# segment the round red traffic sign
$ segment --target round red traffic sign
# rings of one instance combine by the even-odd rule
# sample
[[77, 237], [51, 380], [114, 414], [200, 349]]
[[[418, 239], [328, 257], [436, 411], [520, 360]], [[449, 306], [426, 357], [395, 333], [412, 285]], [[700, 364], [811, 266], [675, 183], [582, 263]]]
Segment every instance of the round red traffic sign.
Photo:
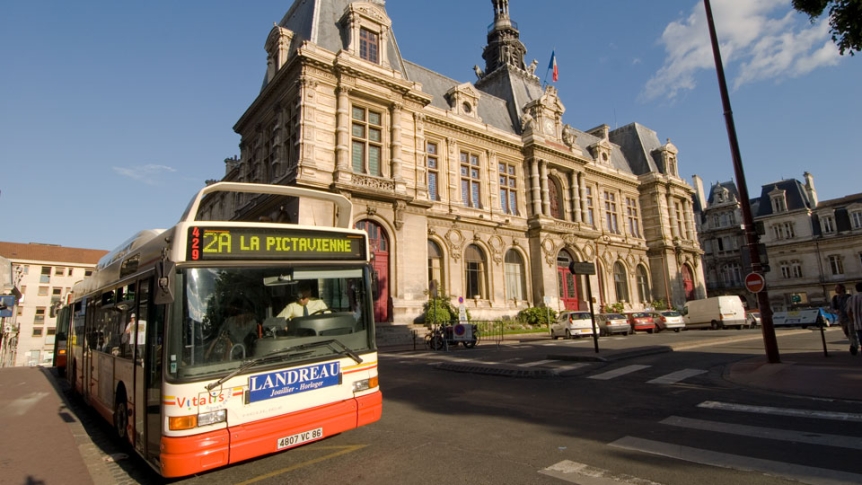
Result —
[[744, 282], [747, 290], [753, 293], [758, 293], [762, 291], [765, 287], [765, 278], [759, 273], [754, 273], [754, 272], [747, 275]]

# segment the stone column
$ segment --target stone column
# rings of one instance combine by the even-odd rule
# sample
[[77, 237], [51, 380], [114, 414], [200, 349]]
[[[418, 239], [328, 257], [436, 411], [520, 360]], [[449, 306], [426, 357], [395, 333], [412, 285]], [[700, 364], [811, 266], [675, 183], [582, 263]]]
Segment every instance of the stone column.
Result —
[[530, 161], [532, 196], [533, 213], [537, 216], [541, 214], [541, 194], [539, 172], [539, 160], [534, 158]]
[[548, 216], [550, 215], [550, 206], [548, 184], [548, 164], [546, 161], [542, 161], [540, 165], [541, 198], [542, 203], [541, 206], [543, 215]]

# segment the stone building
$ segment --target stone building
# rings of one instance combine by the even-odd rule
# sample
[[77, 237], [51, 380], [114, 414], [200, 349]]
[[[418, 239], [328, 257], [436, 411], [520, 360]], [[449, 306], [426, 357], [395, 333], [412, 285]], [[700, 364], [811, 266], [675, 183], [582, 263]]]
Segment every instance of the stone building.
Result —
[[[793, 178], [762, 185], [759, 196], [750, 201], [756, 230], [765, 252], [761, 249], [761, 262], [768, 263], [769, 271], [765, 274], [770, 303], [773, 311], [785, 311], [795, 307], [828, 306], [836, 284], [843, 283], [852, 294], [856, 283], [862, 280], [862, 193], [819, 202], [812, 175], [806, 171], [803, 183]], [[700, 243], [704, 250], [703, 261], [708, 296], [737, 295], [748, 303], [748, 308], [757, 308], [756, 296], [744, 289], [744, 276], [752, 270], [743, 229], [743, 223], [736, 185], [732, 182], [712, 184], [708, 197], [703, 191], [702, 181], [696, 174], [693, 178], [696, 193], [695, 208]]]
[[702, 179], [695, 174], [692, 179], [695, 190], [695, 221], [700, 244], [703, 249], [703, 263], [707, 295], [711, 296], [734, 295], [739, 296], [745, 303], [747, 308], [757, 308], [756, 295], [748, 292], [744, 285], [744, 276], [751, 272], [751, 264], [744, 232], [744, 222], [737, 187], [733, 181], [712, 184], [708, 193], [704, 192]]
[[[522, 309], [547, 303], [555, 310], [587, 308], [587, 277], [571, 275], [569, 262], [595, 262], [597, 273], [588, 281], [597, 306], [624, 301], [626, 309], [640, 309], [662, 299], [675, 307], [706, 293], [693, 213], [693, 188], [678, 176], [679, 150], [669, 140], [662, 144], [654, 131], [636, 122], [613, 130], [605, 124], [585, 131], [564, 123], [565, 108], [554, 85], [544, 86], [535, 72], [538, 61], [526, 62], [526, 48], [509, 13], [509, 0], [493, 0], [483, 67], [475, 66], [475, 80], [454, 80], [402, 58], [384, 1], [308, 0], [295, 2], [265, 38], [267, 60], [261, 92], [233, 127], [241, 137], [240, 156], [227, 160], [224, 180], [293, 185], [341, 193], [352, 199], [356, 226], [368, 231], [382, 292], [375, 312], [378, 322], [415, 323], [431, 291], [463, 299], [474, 320], [513, 317]], [[307, 202], [230, 194], [208, 199], [205, 216], [211, 219], [271, 220], [304, 224], [324, 223], [332, 219]], [[488, 24], [476, 18], [477, 30]]]
[[862, 193], [819, 202], [811, 173], [805, 172], [804, 183], [794, 179], [785, 180], [763, 185], [755, 220], [762, 242], [766, 245], [771, 271], [765, 274], [771, 307], [777, 311], [786, 310], [796, 306], [824, 306], [829, 304], [836, 284], [843, 283], [851, 294], [857, 282], [862, 281]]
[[0, 273], [9, 276], [3, 279], [3, 294], [13, 294], [16, 288], [21, 295], [12, 311], [12, 316], [4, 318], [3, 338], [0, 350], [0, 366], [17, 366], [52, 365], [56, 324], [56, 309], [65, 302], [74, 284], [90, 274], [99, 260], [107, 251], [90, 249], [70, 248], [57, 245], [28, 243], [0, 242], [0, 258], [7, 266]]

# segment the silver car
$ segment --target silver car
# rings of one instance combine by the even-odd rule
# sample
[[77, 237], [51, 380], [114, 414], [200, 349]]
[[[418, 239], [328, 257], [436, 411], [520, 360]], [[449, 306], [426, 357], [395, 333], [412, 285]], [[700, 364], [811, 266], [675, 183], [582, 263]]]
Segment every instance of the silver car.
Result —
[[677, 310], [661, 310], [652, 312], [655, 325], [656, 325], [656, 333], [665, 330], [672, 330], [676, 333], [685, 328], [685, 322], [683, 317]]
[[593, 336], [592, 318], [590, 312], [580, 311], [566, 311], [559, 314], [555, 322], [550, 325], [550, 336], [554, 339], [561, 337], [569, 338], [585, 336]]
[[609, 336], [617, 334], [629, 335], [632, 330], [625, 316], [618, 313], [604, 313], [596, 315], [596, 320], [599, 330], [601, 336]]

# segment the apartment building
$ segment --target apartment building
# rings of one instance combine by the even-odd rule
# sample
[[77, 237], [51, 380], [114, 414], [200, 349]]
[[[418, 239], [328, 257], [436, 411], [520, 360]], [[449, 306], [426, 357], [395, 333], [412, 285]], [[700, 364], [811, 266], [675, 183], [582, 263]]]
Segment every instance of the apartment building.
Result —
[[0, 351], [0, 366], [19, 366], [52, 365], [56, 327], [56, 311], [66, 300], [74, 283], [89, 275], [99, 260], [107, 251], [90, 249], [72, 248], [48, 244], [0, 242], [0, 260], [4, 267], [0, 274], [4, 276], [2, 294], [18, 296], [10, 300], [16, 304], [6, 312], [12, 314], [3, 318], [3, 336]]

